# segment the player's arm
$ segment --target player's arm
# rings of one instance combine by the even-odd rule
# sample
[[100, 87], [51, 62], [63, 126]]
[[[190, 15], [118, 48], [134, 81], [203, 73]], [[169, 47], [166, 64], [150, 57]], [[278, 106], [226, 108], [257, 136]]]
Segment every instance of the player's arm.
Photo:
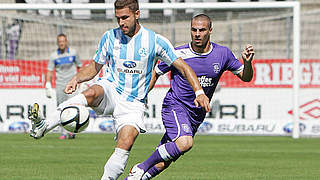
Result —
[[52, 85], [51, 85], [53, 73], [53, 71], [47, 70], [46, 77], [46, 81], [45, 85], [46, 93], [47, 98], [52, 98], [53, 94]]
[[246, 82], [250, 82], [252, 80], [253, 74], [252, 62], [254, 55], [254, 50], [252, 45], [248, 44], [245, 49], [244, 49], [242, 53], [242, 57], [244, 62], [244, 67], [243, 71], [242, 71], [238, 74], [237, 75], [242, 81]]
[[46, 77], [46, 85], [49, 84], [50, 84], [51, 87], [52, 78], [53, 74], [53, 71], [47, 70]]
[[75, 52], [76, 56], [75, 54], [75, 62], [77, 70], [77, 73], [79, 71], [82, 66], [82, 62], [78, 54], [76, 53], [78, 52]]
[[165, 74], [170, 71], [171, 71], [172, 67], [173, 66], [168, 66], [166, 63], [162, 62], [158, 63], [160, 64], [156, 64], [155, 68], [153, 70], [150, 82], [149, 91], [147, 92], [150, 92], [154, 87], [156, 83], [156, 82], [160, 76]]
[[155, 68], [152, 73], [151, 80], [150, 79], [150, 84], [148, 92], [149, 92], [153, 89], [155, 84], [156, 84], [156, 82], [160, 76], [161, 75], [157, 74]]
[[70, 94], [71, 94], [76, 91], [77, 87], [77, 85], [83, 82], [88, 81], [94, 78], [98, 73], [101, 69], [103, 65], [101, 64], [99, 64], [93, 60], [92, 60], [89, 65], [84, 67], [80, 69], [74, 77], [70, 80], [66, 86], [65, 91], [65, 93]]
[[47, 98], [52, 98], [53, 94], [52, 83], [53, 72], [55, 68], [54, 60], [54, 56], [52, 54], [49, 58], [48, 64], [47, 66], [46, 81], [45, 86], [46, 94]]
[[202, 107], [208, 112], [210, 111], [209, 100], [207, 96], [205, 95], [203, 90], [199, 82], [195, 73], [190, 66], [186, 64], [184, 60], [181, 58], [177, 58], [172, 64], [175, 68], [179, 70], [180, 72], [188, 81], [196, 95], [196, 100], [195, 98], [194, 102], [196, 106], [200, 105]]

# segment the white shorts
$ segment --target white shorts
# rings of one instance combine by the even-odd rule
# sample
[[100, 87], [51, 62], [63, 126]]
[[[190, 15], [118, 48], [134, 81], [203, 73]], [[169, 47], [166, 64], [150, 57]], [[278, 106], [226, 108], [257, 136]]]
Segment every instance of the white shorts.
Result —
[[105, 78], [100, 78], [95, 84], [103, 87], [104, 91], [104, 97], [98, 107], [91, 108], [99, 115], [112, 115], [114, 118], [114, 122], [116, 133], [117, 134], [122, 127], [126, 125], [131, 125], [135, 127], [139, 132], [143, 133], [145, 132], [144, 121], [144, 117], [145, 107], [144, 103], [135, 100], [132, 102], [128, 101], [122, 96], [117, 92], [113, 84]]

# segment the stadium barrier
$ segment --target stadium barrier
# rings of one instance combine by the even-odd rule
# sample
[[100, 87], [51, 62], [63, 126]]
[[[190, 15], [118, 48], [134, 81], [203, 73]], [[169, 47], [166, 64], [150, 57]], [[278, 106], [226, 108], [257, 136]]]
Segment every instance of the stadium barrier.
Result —
[[[293, 126], [292, 119], [293, 113], [293, 107], [289, 100], [292, 98], [293, 68], [292, 60], [288, 59], [267, 59], [261, 60], [257, 59], [253, 64], [255, 73], [253, 79], [250, 83], [245, 83], [238, 80], [231, 72], [226, 72], [222, 77], [220, 83], [221, 89], [218, 89], [211, 104], [212, 111], [208, 113], [204, 123], [200, 126], [199, 131], [202, 134], [255, 135], [291, 135]], [[1, 101], [0, 112], [0, 133], [21, 133], [28, 132], [31, 126], [27, 118], [27, 111], [31, 106], [33, 102], [38, 102], [44, 110], [44, 114], [48, 119], [53, 118], [52, 113], [55, 109], [55, 98], [50, 99], [46, 99], [44, 87], [47, 62], [46, 60], [13, 60], [9, 61], [0, 61], [0, 97]], [[299, 105], [300, 112], [299, 129], [301, 136], [320, 136], [320, 98], [317, 96], [320, 85], [320, 60], [301, 60], [300, 69], [300, 84], [301, 102]], [[169, 86], [169, 75], [161, 77], [164, 78], [157, 82], [156, 88], [150, 92], [148, 107], [146, 113], [145, 125], [148, 133], [163, 133], [164, 129], [161, 120], [161, 109], [162, 101]], [[111, 117], [104, 117], [98, 116], [91, 110], [91, 120], [89, 126], [85, 132], [92, 133], [99, 133], [104, 132], [111, 133], [114, 131]], [[211, 81], [199, 78], [200, 82], [204, 86]], [[90, 61], [85, 61], [85, 65]], [[34, 68], [30, 72], [30, 67]]]

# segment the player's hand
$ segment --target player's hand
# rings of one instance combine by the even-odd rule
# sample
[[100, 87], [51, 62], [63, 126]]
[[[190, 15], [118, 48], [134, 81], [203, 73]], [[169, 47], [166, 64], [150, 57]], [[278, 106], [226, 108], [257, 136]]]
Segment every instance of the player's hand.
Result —
[[197, 108], [200, 104], [201, 107], [205, 109], [206, 112], [209, 112], [210, 110], [210, 106], [209, 99], [205, 94], [201, 94], [197, 96], [196, 97], [194, 101], [194, 102]]
[[46, 97], [50, 99], [51, 97], [52, 99], [53, 93], [53, 89], [51, 88], [46, 88]]
[[253, 46], [249, 44], [248, 44], [245, 49], [244, 49], [242, 53], [242, 57], [244, 61], [249, 61], [250, 63], [253, 59], [255, 53], [254, 52]]
[[46, 97], [50, 99], [51, 97], [52, 99], [53, 94], [53, 90], [50, 82], [46, 82], [45, 86], [46, 92]]
[[71, 94], [77, 90], [78, 83], [76, 79], [76, 77], [75, 77], [71, 79], [67, 84], [64, 91], [66, 94]]

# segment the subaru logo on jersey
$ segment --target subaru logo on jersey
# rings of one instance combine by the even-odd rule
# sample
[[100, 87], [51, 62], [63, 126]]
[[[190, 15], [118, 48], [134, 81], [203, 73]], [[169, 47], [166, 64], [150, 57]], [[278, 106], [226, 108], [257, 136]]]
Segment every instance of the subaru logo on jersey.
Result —
[[140, 48], [138, 51], [139, 55], [142, 57], [148, 56], [147, 55], [147, 49], [145, 48]]
[[69, 61], [72, 62], [73, 60], [73, 58], [71, 57], [69, 57]]
[[20, 122], [14, 122], [9, 125], [9, 131], [14, 131], [27, 132], [28, 128], [29, 128], [29, 124], [28, 123], [23, 121], [18, 121]]
[[[287, 133], [292, 133], [293, 129], [293, 123], [291, 122], [287, 124], [283, 127], [283, 130]], [[302, 123], [299, 123], [299, 131], [302, 132], [306, 129], [306, 125]]]
[[136, 67], [136, 63], [133, 61], [125, 61], [124, 60], [123, 65], [128, 68], [132, 68]]
[[213, 64], [213, 69], [215, 73], [219, 73], [220, 69], [220, 64], [218, 63], [213, 63], [212, 66]]

